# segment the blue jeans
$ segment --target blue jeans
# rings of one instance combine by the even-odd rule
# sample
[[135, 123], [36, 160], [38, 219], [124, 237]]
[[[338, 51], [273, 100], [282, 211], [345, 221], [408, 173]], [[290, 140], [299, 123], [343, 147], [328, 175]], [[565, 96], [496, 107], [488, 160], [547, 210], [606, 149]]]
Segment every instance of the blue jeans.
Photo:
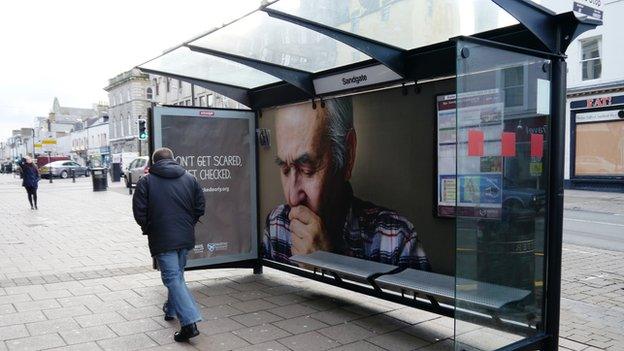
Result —
[[155, 257], [161, 272], [161, 276], [163, 283], [168, 289], [168, 300], [165, 306], [165, 314], [172, 317], [177, 316], [182, 327], [202, 320], [201, 315], [196, 305], [193, 297], [186, 285], [184, 277], [184, 269], [186, 263], [188, 249], [179, 249], [157, 254]]

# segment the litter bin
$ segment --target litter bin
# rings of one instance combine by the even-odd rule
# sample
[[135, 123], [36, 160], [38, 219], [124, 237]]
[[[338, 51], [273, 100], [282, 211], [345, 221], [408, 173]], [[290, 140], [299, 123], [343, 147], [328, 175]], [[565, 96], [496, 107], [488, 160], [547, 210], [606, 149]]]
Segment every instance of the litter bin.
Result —
[[119, 182], [121, 177], [121, 164], [119, 163], [112, 163], [112, 167], [111, 172], [112, 182]]
[[515, 208], [508, 210], [503, 209], [503, 215], [501, 220], [485, 220], [482, 224], [482, 234], [477, 238], [478, 254], [478, 279], [485, 282], [532, 291], [534, 287], [535, 275], [535, 237], [536, 233], [535, 218], [535, 211]]
[[107, 189], [107, 169], [105, 168], [92, 168], [91, 171], [93, 186], [93, 191], [106, 191]]

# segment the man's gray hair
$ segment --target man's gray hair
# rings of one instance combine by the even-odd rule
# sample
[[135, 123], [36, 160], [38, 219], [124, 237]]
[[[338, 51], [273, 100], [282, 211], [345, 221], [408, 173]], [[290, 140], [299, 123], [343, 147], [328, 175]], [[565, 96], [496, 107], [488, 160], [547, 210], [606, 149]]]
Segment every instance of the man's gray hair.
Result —
[[152, 156], [152, 162], [155, 163], [161, 160], [168, 159], [174, 159], [174, 156], [172, 150], [168, 148], [158, 148], [160, 149], [155, 150]]
[[325, 101], [326, 118], [328, 118], [327, 133], [331, 143], [332, 158], [333, 162], [332, 166], [334, 174], [337, 174], [344, 170], [347, 164], [347, 135], [353, 128], [353, 109], [351, 97], [344, 97]]

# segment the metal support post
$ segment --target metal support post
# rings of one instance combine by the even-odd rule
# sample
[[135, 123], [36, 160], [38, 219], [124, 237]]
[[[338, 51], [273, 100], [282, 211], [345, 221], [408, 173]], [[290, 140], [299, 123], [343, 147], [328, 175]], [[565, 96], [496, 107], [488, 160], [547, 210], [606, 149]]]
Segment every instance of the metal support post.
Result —
[[566, 114], [565, 106], [566, 102], [566, 63], [563, 58], [554, 58], [552, 64], [551, 121], [549, 133], [549, 151], [548, 155], [550, 163], [548, 201], [549, 205], [548, 218], [548, 234], [547, 238], [545, 310], [545, 331], [550, 337], [545, 348], [547, 350], [554, 350], [558, 349], [560, 314], [561, 275], [563, 228], [563, 211], [564, 189], [563, 185], [564, 171], [565, 130]]
[[263, 272], [263, 268], [262, 261], [259, 259], [255, 265], [254, 264], [253, 270], [253, 274], [257, 275], [258, 274], [262, 274]]

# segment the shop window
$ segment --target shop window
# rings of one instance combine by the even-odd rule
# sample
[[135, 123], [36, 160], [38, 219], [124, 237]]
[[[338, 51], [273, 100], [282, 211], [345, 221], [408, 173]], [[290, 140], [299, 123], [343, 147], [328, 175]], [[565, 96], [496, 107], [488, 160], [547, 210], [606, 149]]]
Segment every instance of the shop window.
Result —
[[581, 59], [582, 71], [582, 80], [588, 80], [597, 79], [601, 77], [601, 73], [602, 69], [601, 64], [601, 37], [596, 37], [581, 41], [581, 47], [582, 55]]
[[576, 128], [576, 137], [575, 176], [624, 176], [624, 120], [619, 120], [617, 116], [617, 111], [604, 112], [604, 114], [610, 113], [614, 116], [613, 120], [589, 123], [577, 123]]

